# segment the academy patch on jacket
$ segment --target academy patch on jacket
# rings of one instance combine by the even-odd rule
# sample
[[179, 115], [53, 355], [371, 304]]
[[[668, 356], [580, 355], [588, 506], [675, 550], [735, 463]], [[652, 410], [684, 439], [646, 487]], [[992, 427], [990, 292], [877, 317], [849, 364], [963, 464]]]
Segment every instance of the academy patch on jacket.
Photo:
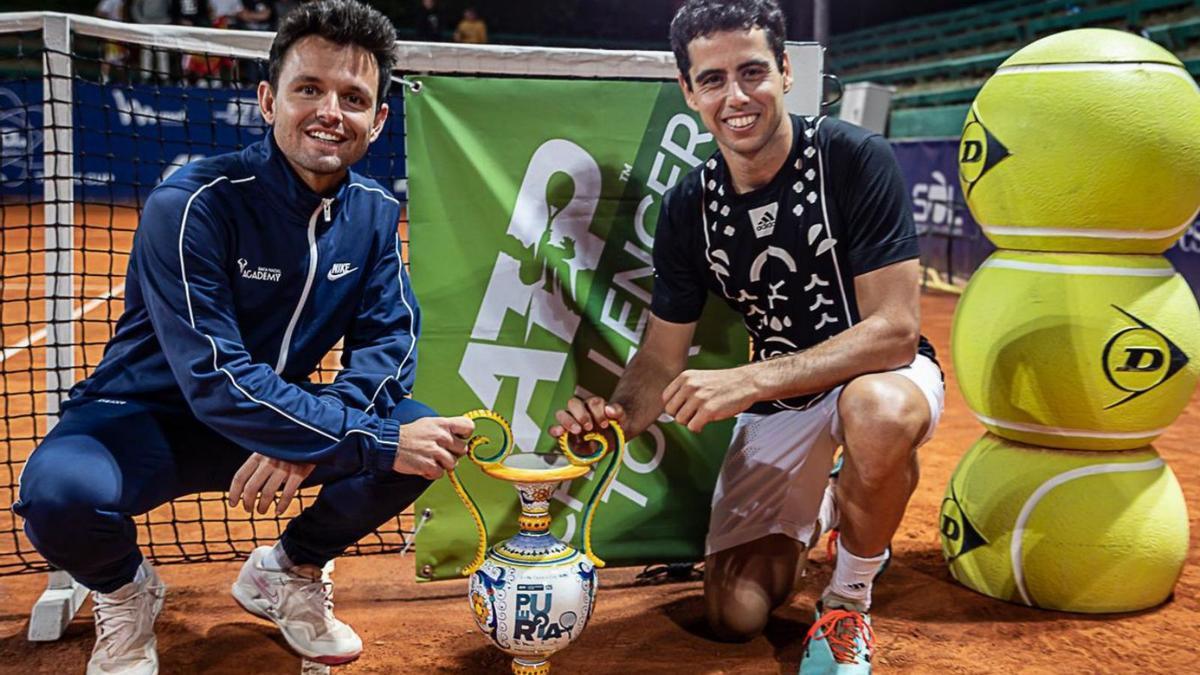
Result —
[[256, 267], [251, 267], [246, 258], [239, 258], [237, 262], [239, 267], [240, 273], [243, 278], [254, 280], [276, 282], [280, 281], [282, 274], [282, 270], [278, 268], [258, 266]]

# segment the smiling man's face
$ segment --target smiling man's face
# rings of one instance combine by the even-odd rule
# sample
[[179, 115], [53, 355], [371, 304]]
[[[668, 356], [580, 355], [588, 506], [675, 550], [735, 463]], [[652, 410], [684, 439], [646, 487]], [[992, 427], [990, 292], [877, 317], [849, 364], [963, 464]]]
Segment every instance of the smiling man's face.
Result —
[[781, 70], [762, 28], [747, 30], [724, 31], [694, 39], [688, 45], [691, 87], [681, 77], [680, 82], [689, 107], [698, 112], [724, 153], [733, 153], [746, 157], [754, 157], [780, 133], [780, 125], [787, 119], [783, 96], [792, 81], [790, 64], [785, 55]]
[[352, 165], [364, 156], [370, 143], [379, 135], [389, 111], [385, 104], [376, 109], [378, 66], [372, 54], [362, 47], [336, 44], [314, 34], [300, 39], [286, 53], [279, 74], [277, 89], [264, 82], [259, 85], [259, 98], [264, 118], [273, 128], [275, 140], [291, 165], [310, 188], [319, 193], [324, 193], [338, 184]]

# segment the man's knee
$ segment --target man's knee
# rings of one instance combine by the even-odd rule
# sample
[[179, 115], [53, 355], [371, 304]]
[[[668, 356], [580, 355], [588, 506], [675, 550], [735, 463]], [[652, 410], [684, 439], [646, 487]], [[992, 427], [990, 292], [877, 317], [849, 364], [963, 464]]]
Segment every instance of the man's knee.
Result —
[[709, 556], [706, 560], [705, 589], [706, 613], [711, 628], [719, 639], [735, 642], [747, 641], [761, 634], [773, 610], [787, 602], [795, 590], [797, 580], [804, 563], [802, 544], [782, 535], [772, 535]]
[[95, 442], [85, 437], [69, 437], [54, 440], [54, 446], [40, 448], [32, 454], [21, 476], [18, 500], [13, 510], [25, 519], [27, 532], [34, 541], [45, 546], [78, 545], [80, 533], [86, 533], [101, 512], [117, 510], [121, 483], [116, 466], [108, 462], [95, 461], [97, 457], [108, 457], [107, 453], [89, 453], [87, 445]]
[[706, 616], [711, 629], [718, 639], [729, 642], [746, 642], [761, 634], [776, 603], [771, 590], [757, 579], [738, 576], [726, 567], [706, 565], [705, 588]]
[[706, 592], [707, 609], [706, 614], [710, 628], [717, 639], [727, 642], [746, 642], [752, 640], [763, 632], [771, 611], [760, 603], [741, 604], [735, 599], [716, 594], [710, 600]]
[[873, 454], [875, 463], [882, 463], [887, 470], [897, 463], [909, 461], [918, 444], [925, 434], [930, 423], [929, 405], [916, 385], [902, 376], [886, 373], [860, 377], [847, 384], [839, 398], [838, 409], [847, 445], [853, 452]]

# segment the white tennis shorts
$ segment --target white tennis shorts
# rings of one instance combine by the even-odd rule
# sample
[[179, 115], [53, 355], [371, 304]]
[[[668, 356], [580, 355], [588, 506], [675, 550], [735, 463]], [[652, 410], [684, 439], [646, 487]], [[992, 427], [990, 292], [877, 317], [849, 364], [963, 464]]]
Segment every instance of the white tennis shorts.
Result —
[[[806, 410], [760, 414], [744, 413], [739, 415], [714, 492], [706, 548], [707, 555], [774, 534], [782, 534], [807, 544], [813, 534], [834, 451], [843, 441], [837, 403], [843, 387], [838, 387], [817, 404]], [[919, 354], [909, 366], [892, 371], [909, 379], [922, 391], [930, 407], [931, 422], [921, 445], [929, 440], [940, 418], [944, 403], [944, 384], [939, 367], [927, 357]]]

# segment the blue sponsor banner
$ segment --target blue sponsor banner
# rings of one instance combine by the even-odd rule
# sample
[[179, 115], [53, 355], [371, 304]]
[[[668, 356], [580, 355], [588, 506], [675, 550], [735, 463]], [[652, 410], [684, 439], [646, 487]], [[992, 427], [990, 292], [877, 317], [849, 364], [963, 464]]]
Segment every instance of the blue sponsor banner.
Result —
[[1200, 219], [1197, 219], [1177, 242], [1166, 252], [1166, 256], [1187, 281], [1196, 295], [1200, 297]]
[[[184, 164], [199, 158], [230, 152], [263, 139], [267, 127], [260, 114], [254, 90], [140, 86], [136, 85], [108, 86], [79, 81], [74, 85], [73, 132], [77, 200], [109, 203], [142, 203], [152, 188]], [[42, 141], [46, 131], [43, 118], [41, 80], [6, 82], [0, 89], [0, 137], [3, 141], [1, 196], [8, 198], [40, 194], [43, 171]], [[393, 96], [390, 118], [383, 134], [355, 169], [403, 193], [406, 174], [403, 141], [402, 100]]]
[[[908, 183], [914, 208], [914, 217], [920, 237], [923, 263], [944, 273], [951, 273], [958, 278], [968, 277], [995, 248], [985, 237], [966, 206], [957, 175], [958, 139], [936, 139], [911, 141], [893, 141], [892, 146]], [[1195, 293], [1200, 294], [1200, 220], [1196, 220], [1182, 238], [1166, 251], [1166, 256], [1189, 283]]]
[[922, 262], [949, 277], [965, 279], [996, 249], [986, 238], [967, 208], [958, 178], [957, 157], [958, 139], [937, 140], [893, 141], [892, 146], [908, 185], [914, 210], [914, 219], [920, 239]]
[[[27, 194], [34, 189], [32, 182], [40, 179], [42, 172], [42, 141], [43, 137], [42, 112], [42, 81], [38, 79], [2, 83], [0, 87], [0, 195], [8, 197]], [[40, 193], [40, 182], [36, 187]]]

